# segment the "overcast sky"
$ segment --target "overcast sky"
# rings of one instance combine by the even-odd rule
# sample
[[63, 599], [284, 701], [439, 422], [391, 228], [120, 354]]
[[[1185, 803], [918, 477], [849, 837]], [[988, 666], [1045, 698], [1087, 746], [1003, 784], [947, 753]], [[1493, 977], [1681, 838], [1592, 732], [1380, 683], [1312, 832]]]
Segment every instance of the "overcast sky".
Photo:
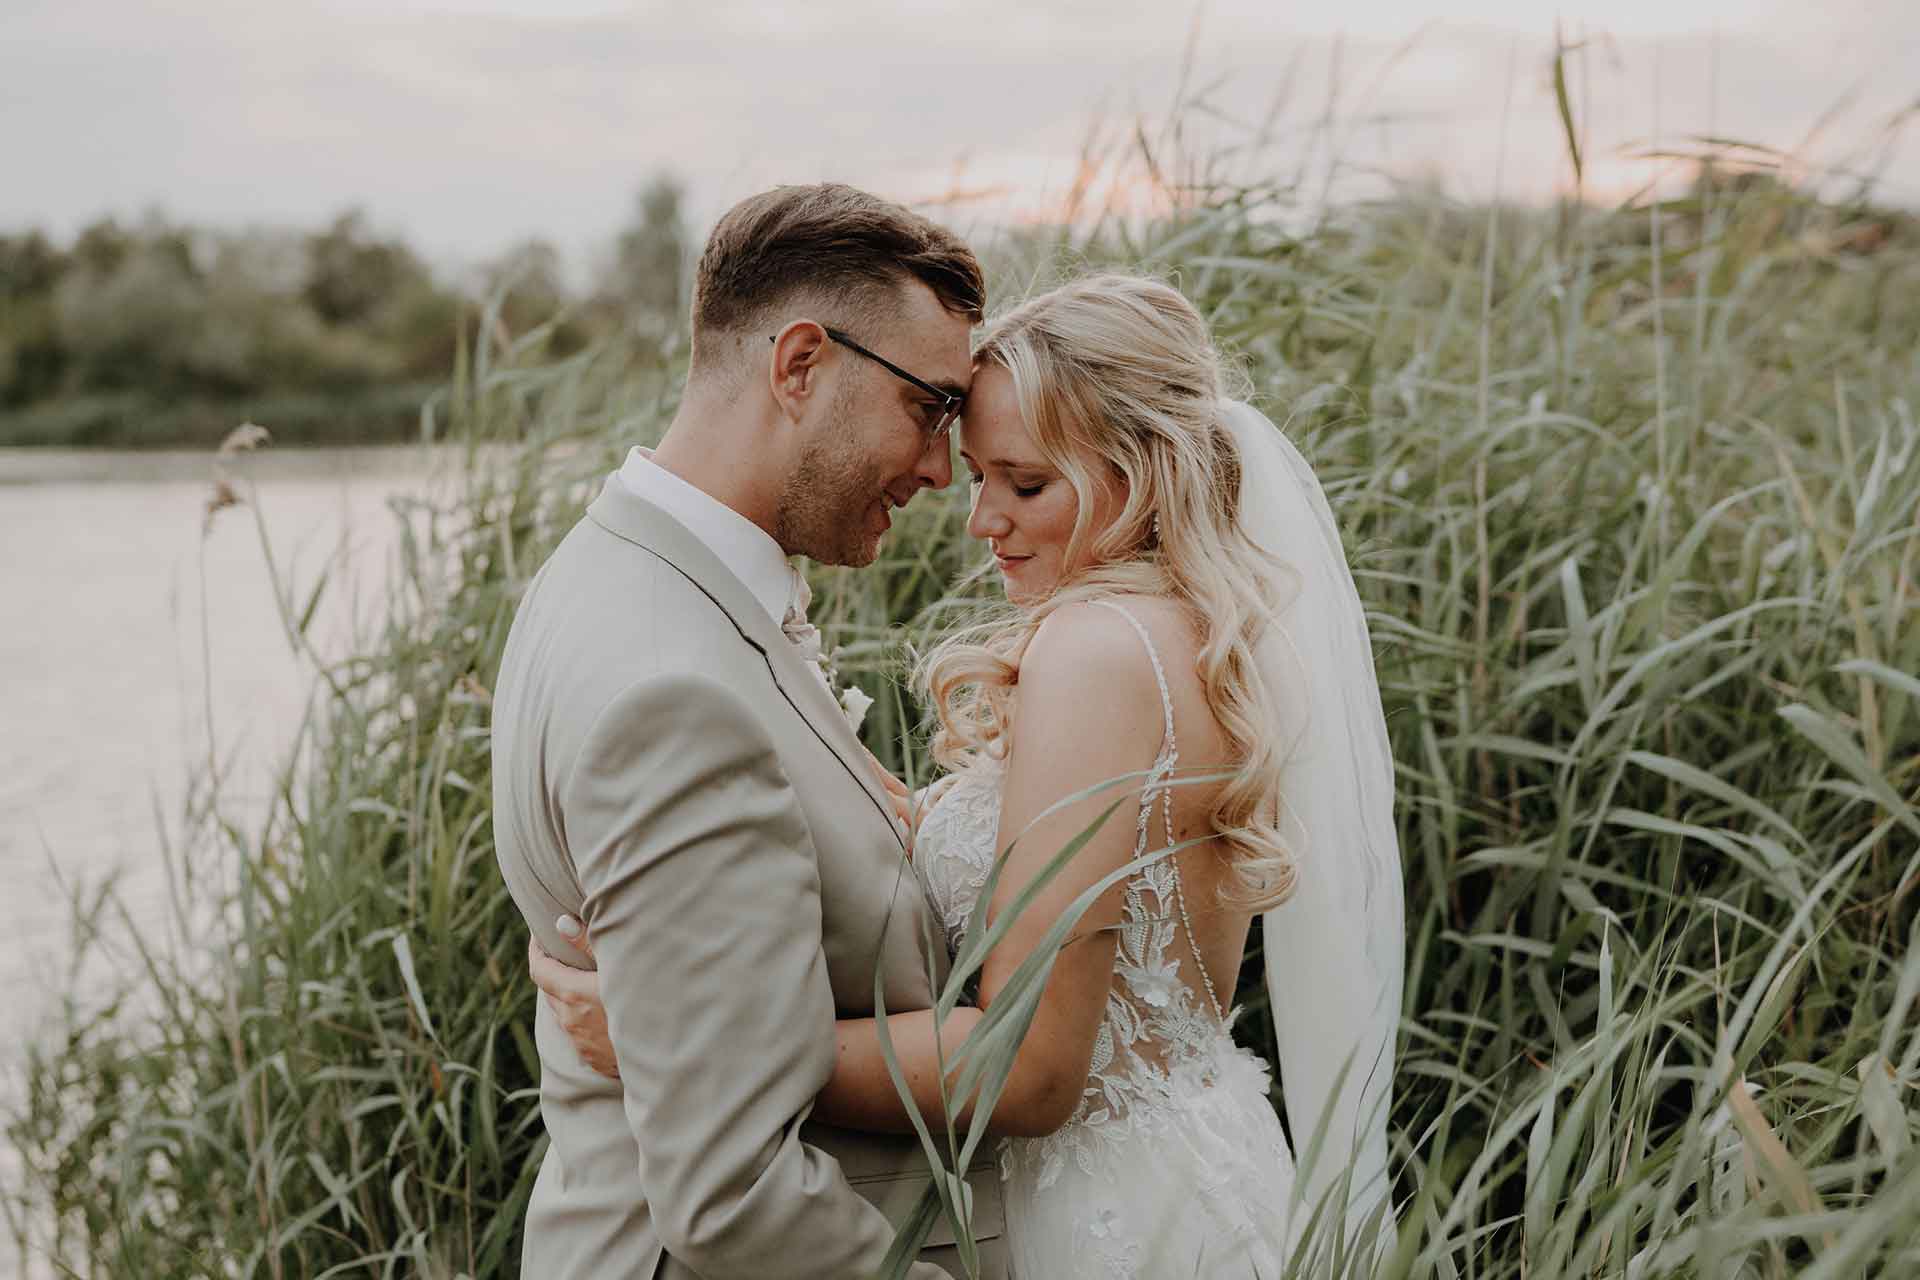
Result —
[[[839, 178], [914, 201], [959, 188], [997, 190], [996, 198], [945, 212], [961, 229], [990, 217], [1042, 216], [1057, 204], [1089, 130], [1166, 116], [1197, 10], [1191, 3], [1116, 4], [1109, 0], [187, 0], [0, 0], [0, 230], [37, 225], [63, 237], [104, 212], [130, 216], [152, 206], [195, 223], [313, 225], [352, 204], [443, 262], [476, 261], [528, 236], [545, 236], [578, 260], [611, 236], [647, 173], [669, 168], [687, 179], [699, 220], [771, 182]], [[1536, 0], [1464, 0], [1443, 8], [1389, 0], [1215, 0], [1200, 7], [1192, 77], [1218, 115], [1189, 116], [1211, 145], [1229, 145], [1277, 104], [1275, 138], [1254, 167], [1320, 174], [1330, 151], [1352, 172], [1437, 176], [1457, 195], [1541, 198], [1569, 180], [1547, 78], [1555, 9]], [[1576, 95], [1588, 105], [1594, 189], [1623, 195], [1648, 174], [1622, 147], [1710, 132], [1793, 151], [1808, 165], [1884, 164], [1886, 195], [1920, 206], [1920, 141], [1883, 142], [1887, 121], [1920, 99], [1920, 5], [1911, 0], [1611, 0], [1560, 7], [1565, 30], [1595, 36]]]

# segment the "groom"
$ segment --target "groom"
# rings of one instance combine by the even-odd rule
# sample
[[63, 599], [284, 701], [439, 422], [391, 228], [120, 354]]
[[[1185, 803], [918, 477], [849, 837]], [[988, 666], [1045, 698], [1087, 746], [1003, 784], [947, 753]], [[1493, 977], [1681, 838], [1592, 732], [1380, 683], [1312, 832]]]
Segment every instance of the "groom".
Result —
[[[914, 1139], [855, 1133], [810, 1122], [809, 1109], [835, 1064], [834, 1017], [872, 1016], [876, 974], [890, 1011], [930, 1008], [946, 965], [884, 792], [808, 648], [804, 588], [787, 556], [849, 566], [872, 563], [894, 508], [952, 479], [946, 436], [970, 379], [969, 331], [983, 310], [981, 269], [961, 240], [908, 210], [845, 186], [783, 187], [738, 204], [716, 226], [696, 270], [690, 368], [679, 410], [656, 452], [634, 451], [535, 578], [518, 610], [496, 685], [492, 746], [497, 857], [513, 897], [540, 945], [569, 964], [593, 965], [555, 929], [562, 913], [586, 920], [621, 1078], [611, 1082], [582, 1063], [542, 1002], [537, 1015], [543, 1116], [551, 1141], [528, 1206], [523, 1271], [542, 1280], [667, 1277], [841, 1279], [874, 1274], [931, 1177]], [[986, 1167], [972, 1181], [974, 1227], [987, 1277], [1004, 1277], [999, 1182]], [[931, 1280], [959, 1271], [952, 1237], [938, 1225], [911, 1276]]]

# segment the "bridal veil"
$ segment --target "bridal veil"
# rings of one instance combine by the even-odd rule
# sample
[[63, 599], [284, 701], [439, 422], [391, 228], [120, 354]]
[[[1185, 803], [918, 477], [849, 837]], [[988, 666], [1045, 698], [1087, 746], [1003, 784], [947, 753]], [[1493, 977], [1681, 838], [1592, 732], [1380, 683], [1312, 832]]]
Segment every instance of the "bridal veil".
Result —
[[1251, 539], [1290, 567], [1277, 617], [1255, 646], [1255, 660], [1282, 703], [1286, 747], [1280, 818], [1284, 835], [1297, 854], [1299, 871], [1293, 898], [1264, 915], [1265, 965], [1285, 1103], [1298, 1169], [1296, 1223], [1304, 1213], [1345, 1214], [1347, 1240], [1356, 1241], [1370, 1215], [1381, 1214], [1367, 1245], [1392, 1240], [1387, 1124], [1404, 973], [1404, 901], [1393, 809], [1393, 766], [1363, 608], [1324, 492], [1306, 460], [1266, 416], [1243, 402], [1228, 402], [1224, 417], [1243, 461], [1240, 519]]

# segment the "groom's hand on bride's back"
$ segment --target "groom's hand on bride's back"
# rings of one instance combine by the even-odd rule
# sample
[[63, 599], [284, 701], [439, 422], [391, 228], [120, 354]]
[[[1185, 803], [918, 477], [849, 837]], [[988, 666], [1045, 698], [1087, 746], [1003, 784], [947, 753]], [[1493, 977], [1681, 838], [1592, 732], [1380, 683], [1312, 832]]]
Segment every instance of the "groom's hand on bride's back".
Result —
[[[619, 1080], [620, 1073], [611, 1042], [597, 972], [574, 968], [549, 955], [534, 938], [529, 938], [529, 973], [547, 1006], [585, 1064], [604, 1077]], [[594, 954], [585, 929], [572, 916], [562, 916], [558, 927], [590, 960]]]

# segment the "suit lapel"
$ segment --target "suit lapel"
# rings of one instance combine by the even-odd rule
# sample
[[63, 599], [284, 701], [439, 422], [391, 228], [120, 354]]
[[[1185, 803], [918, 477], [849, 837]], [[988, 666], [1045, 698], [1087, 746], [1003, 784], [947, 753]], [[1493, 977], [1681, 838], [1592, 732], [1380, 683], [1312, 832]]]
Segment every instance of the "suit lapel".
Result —
[[891, 804], [873, 775], [864, 750], [841, 708], [753, 595], [706, 545], [664, 511], [633, 493], [611, 475], [587, 514], [597, 525], [666, 561], [704, 593], [728, 616], [744, 640], [763, 654], [780, 691], [819, 739], [838, 759], [869, 798], [898, 843], [901, 839]]

